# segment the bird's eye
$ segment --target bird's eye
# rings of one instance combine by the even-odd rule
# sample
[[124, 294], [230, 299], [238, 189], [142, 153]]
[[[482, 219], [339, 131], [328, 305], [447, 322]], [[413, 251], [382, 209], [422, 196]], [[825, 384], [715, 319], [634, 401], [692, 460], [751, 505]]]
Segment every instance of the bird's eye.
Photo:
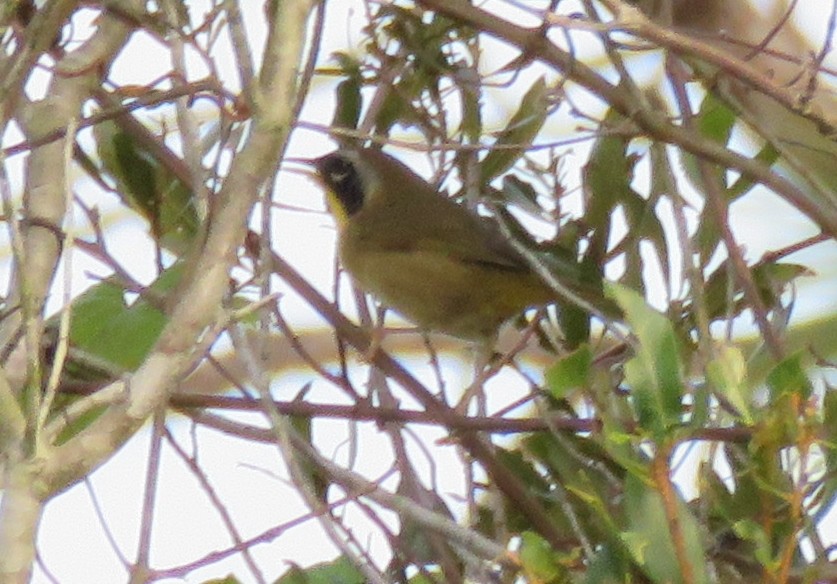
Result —
[[345, 182], [351, 175], [356, 174], [352, 164], [348, 161], [342, 158], [335, 157], [326, 161], [323, 170], [323, 175], [333, 184], [339, 184]]
[[335, 183], [339, 183], [344, 182], [351, 173], [351, 168], [345, 167], [340, 169], [336, 169], [330, 172], [330, 179]]

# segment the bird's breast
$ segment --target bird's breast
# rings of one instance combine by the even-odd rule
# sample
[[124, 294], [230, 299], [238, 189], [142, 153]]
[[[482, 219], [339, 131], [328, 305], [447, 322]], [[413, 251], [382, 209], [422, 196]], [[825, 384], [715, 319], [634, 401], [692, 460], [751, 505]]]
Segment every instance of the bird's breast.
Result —
[[422, 328], [467, 339], [480, 340], [492, 336], [502, 323], [528, 307], [545, 303], [550, 296], [542, 283], [526, 270], [505, 269], [497, 266], [462, 261], [447, 254], [436, 251], [409, 249], [380, 249], [346, 233], [340, 240], [339, 251], [342, 264], [360, 287]]

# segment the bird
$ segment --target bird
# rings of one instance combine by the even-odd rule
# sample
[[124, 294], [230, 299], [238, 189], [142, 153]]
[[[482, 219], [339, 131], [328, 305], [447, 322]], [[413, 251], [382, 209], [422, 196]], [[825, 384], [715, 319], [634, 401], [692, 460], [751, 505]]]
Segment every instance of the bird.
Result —
[[341, 264], [360, 288], [426, 331], [442, 333], [465, 340], [483, 343], [493, 338], [504, 323], [527, 309], [546, 305], [557, 301], [557, 292], [539, 276], [502, 233], [496, 224], [450, 199], [400, 161], [378, 149], [344, 146], [311, 162], [325, 191], [329, 210], [337, 225], [337, 251]]

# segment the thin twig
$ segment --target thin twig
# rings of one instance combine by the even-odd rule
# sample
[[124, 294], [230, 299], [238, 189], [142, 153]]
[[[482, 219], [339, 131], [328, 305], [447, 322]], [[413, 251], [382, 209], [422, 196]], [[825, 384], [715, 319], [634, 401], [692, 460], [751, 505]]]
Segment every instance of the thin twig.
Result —
[[244, 540], [235, 524], [233, 519], [208, 477], [199, 464], [196, 458], [187, 454], [177, 441], [168, 428], [164, 428], [166, 440], [197, 480], [208, 499], [217, 512], [234, 543], [240, 550], [246, 565], [257, 582], [264, 584], [266, 580], [251, 553], [250, 548], [244, 545]]
[[138, 584], [146, 581], [146, 576], [150, 569], [150, 557], [156, 498], [159, 483], [162, 446], [162, 442], [165, 430], [165, 411], [161, 409], [154, 414], [147, 466], [145, 477], [144, 493], [138, 542], [137, 558], [131, 568], [131, 582]]

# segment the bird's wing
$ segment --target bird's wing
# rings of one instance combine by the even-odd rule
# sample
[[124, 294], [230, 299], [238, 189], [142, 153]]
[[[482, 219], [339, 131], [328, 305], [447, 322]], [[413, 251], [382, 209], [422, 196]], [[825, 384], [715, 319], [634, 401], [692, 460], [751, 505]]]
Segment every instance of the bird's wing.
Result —
[[416, 250], [439, 253], [466, 263], [473, 263], [508, 270], [528, 270], [523, 260], [502, 235], [491, 220], [477, 216], [451, 201], [440, 199], [442, 203], [433, 211], [437, 218], [431, 226], [425, 225], [420, 228], [410, 225], [404, 227], [414, 234], [412, 240]]

